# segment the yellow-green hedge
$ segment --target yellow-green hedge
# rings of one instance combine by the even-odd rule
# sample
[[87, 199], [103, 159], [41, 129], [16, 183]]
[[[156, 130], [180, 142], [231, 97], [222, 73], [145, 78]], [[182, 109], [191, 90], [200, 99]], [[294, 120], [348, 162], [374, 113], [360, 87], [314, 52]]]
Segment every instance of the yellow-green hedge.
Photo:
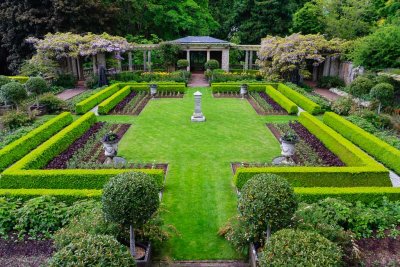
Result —
[[25, 76], [9, 76], [7, 77], [13, 80], [17, 81], [23, 84], [24, 84], [28, 81], [29, 77]]
[[290, 114], [295, 114], [298, 112], [298, 108], [296, 104], [290, 100], [281, 93], [274, 88], [270, 85], [267, 85], [266, 88], [266, 93], [276, 102]]
[[322, 112], [322, 110], [320, 106], [303, 95], [283, 84], [279, 84], [277, 88], [278, 91], [280, 92], [299, 106], [306, 111], [312, 114], [318, 114]]
[[45, 167], [47, 163], [70, 146], [73, 142], [77, 139], [90, 128], [92, 124], [96, 122], [96, 117], [93, 112], [89, 112], [82, 116], [38, 147], [32, 151], [26, 156], [13, 165], [9, 168], [4, 171], [4, 174], [17, 170], [26, 169], [24, 170], [33, 169], [39, 169]]
[[56, 133], [58, 132], [73, 121], [72, 115], [68, 112], [65, 112], [48, 121], [42, 125], [36, 128], [24, 136], [20, 138], [9, 144], [0, 150], [0, 172], [23, 157], [38, 146], [47, 140]]
[[347, 120], [336, 114], [332, 112], [326, 112], [323, 118], [324, 123], [325, 123], [342, 135], [360, 147], [385, 165], [389, 168], [400, 174], [400, 150], [396, 149], [380, 139], [364, 130]]
[[306, 112], [302, 112], [299, 117], [298, 121], [310, 131], [314, 135], [330, 150], [336, 155], [348, 166], [379, 166], [381, 165], [359, 148], [318, 119], [310, 114]]
[[[211, 87], [212, 93], [228, 93], [232, 92], [239, 93], [240, 91], [240, 86], [244, 83], [236, 83], [228, 82], [226, 83], [212, 83]], [[266, 86], [269, 85], [274, 86], [278, 86], [276, 84], [268, 83], [258, 83], [254, 82], [252, 83], [246, 83], [248, 86], [248, 91], [253, 92], [265, 92]]]
[[99, 104], [98, 109], [98, 113], [101, 114], [105, 115], [106, 114], [110, 111], [120, 102], [131, 93], [131, 87], [129, 86], [125, 86], [125, 87], [118, 91], [110, 97], [105, 100]]
[[79, 114], [83, 114], [89, 111], [104, 100], [106, 99], [117, 92], [120, 88], [120, 84], [114, 84], [112, 85], [80, 102], [76, 104], [75, 109], [76, 113]]

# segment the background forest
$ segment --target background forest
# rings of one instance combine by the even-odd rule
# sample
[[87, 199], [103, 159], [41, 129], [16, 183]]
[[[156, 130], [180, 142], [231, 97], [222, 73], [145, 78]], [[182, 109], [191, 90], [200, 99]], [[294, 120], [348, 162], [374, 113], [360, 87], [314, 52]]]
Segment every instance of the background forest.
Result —
[[168, 40], [189, 35], [209, 35], [238, 43], [259, 44], [262, 38], [268, 35], [284, 36], [294, 32], [311, 33], [323, 33], [330, 38], [337, 37], [350, 40], [370, 34], [383, 25], [390, 24], [399, 25], [400, 4], [399, 0], [283, 0], [122, 0], [113, 1], [109, 0], [3, 0], [0, 6], [0, 73], [7, 74], [15, 73], [23, 61], [32, 56], [33, 48], [24, 41], [29, 36], [41, 37], [50, 32], [69, 32], [82, 33], [86, 32], [101, 33], [105, 32], [115, 35], [124, 36], [131, 41], [148, 43], [153, 41]]

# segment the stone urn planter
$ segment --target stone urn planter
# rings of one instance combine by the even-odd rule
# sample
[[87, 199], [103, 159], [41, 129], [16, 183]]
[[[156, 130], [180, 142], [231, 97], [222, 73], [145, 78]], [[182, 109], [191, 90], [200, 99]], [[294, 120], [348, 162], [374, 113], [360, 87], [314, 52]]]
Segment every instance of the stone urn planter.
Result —
[[147, 267], [151, 266], [151, 243], [147, 243], [143, 242], [145, 243], [136, 243], [136, 248], [137, 254], [140, 249], [141, 251], [141, 255], [137, 255], [139, 258], [136, 259], [136, 263], [138, 267]]
[[286, 133], [280, 138], [281, 144], [281, 155], [285, 157], [292, 157], [295, 153], [295, 145], [298, 141], [298, 136], [292, 133]]
[[105, 151], [105, 156], [107, 157], [107, 161], [106, 162], [110, 159], [112, 164], [112, 159], [117, 155], [118, 151], [118, 144], [120, 140], [120, 137], [116, 134], [112, 132], [110, 132], [103, 137], [102, 141], [103, 147]]
[[150, 87], [150, 93], [153, 98], [155, 98], [153, 97], [157, 94], [157, 90], [158, 86], [157, 84], [151, 84]]
[[243, 98], [247, 95], [248, 91], [248, 85], [246, 84], [242, 84], [240, 87], [240, 94], [242, 97]]
[[47, 112], [47, 108], [45, 105], [41, 105], [37, 106], [35, 103], [34, 105], [30, 106], [30, 111], [37, 111], [38, 113], [37, 115], [41, 116], [46, 114]]

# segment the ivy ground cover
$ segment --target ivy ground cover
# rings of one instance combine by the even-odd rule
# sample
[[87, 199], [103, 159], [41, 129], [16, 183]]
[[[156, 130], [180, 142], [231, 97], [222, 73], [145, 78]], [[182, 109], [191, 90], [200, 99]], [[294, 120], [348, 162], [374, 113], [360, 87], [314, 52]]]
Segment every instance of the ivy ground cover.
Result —
[[[183, 99], [157, 99], [150, 102], [138, 117], [134, 119], [133, 125], [125, 135], [120, 144], [119, 154], [132, 162], [165, 162], [169, 164], [164, 193], [162, 201], [168, 211], [163, 215], [167, 224], [173, 225], [180, 234], [173, 237], [160, 249], [161, 253], [160, 257], [166, 256], [176, 260], [238, 259], [244, 257], [236, 252], [223, 238], [217, 235], [218, 229], [225, 224], [228, 219], [236, 214], [237, 201], [236, 192], [232, 183], [231, 162], [263, 162], [270, 161], [280, 154], [279, 143], [269, 130], [265, 127], [265, 123], [273, 121], [276, 116], [258, 116], [247, 100], [222, 98], [213, 98], [210, 89], [203, 88], [199, 89], [203, 94], [203, 112], [207, 119], [206, 123], [194, 123], [190, 122], [194, 104], [193, 94], [198, 88], [189, 90]], [[117, 123], [126, 121], [125, 116], [106, 116], [105, 120]], [[289, 116], [280, 116], [277, 120], [288, 120]]]

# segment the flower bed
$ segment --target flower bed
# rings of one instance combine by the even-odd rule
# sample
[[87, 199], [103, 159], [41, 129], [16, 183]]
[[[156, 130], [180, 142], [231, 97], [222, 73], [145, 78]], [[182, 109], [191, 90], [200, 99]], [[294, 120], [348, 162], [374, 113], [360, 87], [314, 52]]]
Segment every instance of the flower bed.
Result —
[[278, 112], [283, 114], [287, 114], [286, 110], [284, 109], [268, 95], [264, 92], [258, 92], [259, 98], [255, 98], [258, 99], [259, 99], [260, 102], [258, 102], [259, 104], [263, 100], [271, 107], [273, 111]]

